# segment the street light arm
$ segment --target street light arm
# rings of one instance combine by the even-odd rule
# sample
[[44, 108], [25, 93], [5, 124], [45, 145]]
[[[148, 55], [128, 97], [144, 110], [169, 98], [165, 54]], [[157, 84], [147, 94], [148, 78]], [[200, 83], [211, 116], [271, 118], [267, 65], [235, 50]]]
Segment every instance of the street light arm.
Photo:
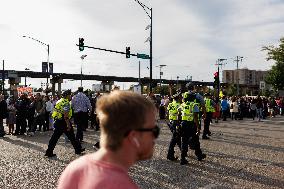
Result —
[[42, 44], [42, 45], [49, 46], [49, 45], [39, 40], [29, 36], [25, 36], [25, 35], [22, 37], [26, 37], [38, 42]]
[[135, 0], [144, 10], [150, 19], [151, 19], [151, 17], [145, 8], [145, 6], [148, 10], [152, 10], [151, 9], [139, 1], [137, 0]]

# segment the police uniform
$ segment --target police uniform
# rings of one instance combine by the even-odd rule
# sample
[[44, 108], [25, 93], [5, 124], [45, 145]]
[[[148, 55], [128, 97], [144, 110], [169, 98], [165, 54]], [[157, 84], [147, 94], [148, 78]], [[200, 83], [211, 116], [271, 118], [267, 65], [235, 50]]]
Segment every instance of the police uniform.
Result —
[[210, 138], [206, 135], [209, 135], [210, 137], [211, 133], [209, 129], [210, 124], [212, 117], [213, 112], [215, 112], [215, 107], [214, 109], [215, 103], [209, 98], [207, 97], [211, 96], [209, 94], [205, 94], [206, 98], [204, 99], [205, 103], [206, 111], [206, 118], [204, 120], [204, 125], [203, 134], [202, 138], [204, 139], [208, 139]]
[[180, 134], [178, 130], [180, 126], [178, 111], [179, 107], [180, 107], [180, 103], [177, 101], [179, 97], [179, 93], [174, 96], [174, 98], [173, 102], [169, 103], [168, 107], [167, 107], [169, 118], [170, 124], [169, 122], [169, 127], [172, 133], [172, 137], [170, 142], [168, 151], [167, 158], [168, 159], [172, 161], [177, 159], [174, 155], [174, 149], [175, 145], [178, 145], [179, 148], [181, 148], [181, 141]]
[[[82, 149], [81, 144], [75, 138], [75, 136], [70, 120], [72, 116], [72, 112], [71, 105], [69, 99], [65, 98], [69, 95], [71, 95], [71, 91], [65, 91], [62, 98], [57, 102], [53, 110], [52, 117], [54, 120], [54, 131], [49, 142], [48, 148], [46, 152], [45, 156], [52, 157], [56, 155], [52, 153], [55, 147], [58, 140], [63, 133], [67, 136], [74, 148], [76, 154], [82, 154], [80, 153], [86, 149]], [[68, 121], [70, 126], [68, 127], [66, 122]], [[68, 115], [66, 118], [66, 114]]]
[[188, 163], [188, 161], [184, 158], [187, 156], [188, 148], [188, 144], [190, 139], [194, 146], [195, 154], [196, 155], [198, 160], [200, 161], [206, 157], [207, 156], [201, 152], [199, 138], [197, 131], [199, 131], [198, 126], [198, 122], [195, 118], [199, 112], [199, 110], [198, 106], [194, 101], [195, 96], [188, 93], [187, 92], [184, 96], [184, 101], [180, 108], [182, 116], [181, 117], [182, 122], [181, 123], [181, 136], [182, 140], [181, 149], [181, 159], [180, 164], [183, 165]]

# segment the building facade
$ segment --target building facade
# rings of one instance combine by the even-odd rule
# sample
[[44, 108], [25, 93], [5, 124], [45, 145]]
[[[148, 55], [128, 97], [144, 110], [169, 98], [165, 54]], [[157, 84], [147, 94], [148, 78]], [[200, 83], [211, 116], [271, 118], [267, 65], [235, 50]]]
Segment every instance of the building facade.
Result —
[[264, 81], [264, 79], [268, 72], [267, 71], [251, 70], [250, 70], [246, 68], [242, 68], [244, 69], [232, 70], [223, 70], [222, 75], [222, 82], [224, 83], [233, 84], [237, 84], [238, 78], [239, 80], [239, 84], [242, 85], [257, 85], [259, 86], [261, 81]]

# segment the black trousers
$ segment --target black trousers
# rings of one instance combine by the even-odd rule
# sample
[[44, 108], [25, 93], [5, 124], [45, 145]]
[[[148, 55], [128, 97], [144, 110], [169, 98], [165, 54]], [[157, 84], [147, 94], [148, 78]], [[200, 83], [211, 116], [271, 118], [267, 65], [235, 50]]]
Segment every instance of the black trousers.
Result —
[[210, 133], [210, 132], [209, 128], [212, 117], [212, 112], [206, 112], [206, 120], [205, 118], [204, 123], [203, 136], [205, 136]]
[[80, 153], [82, 148], [80, 142], [75, 139], [75, 136], [74, 131], [72, 127], [71, 128], [68, 132], [67, 127], [65, 120], [56, 120], [54, 123], [54, 129], [55, 127], [53, 134], [50, 139], [49, 142], [48, 149], [46, 150], [46, 154], [53, 154], [53, 151], [58, 141], [58, 140], [63, 133], [67, 136], [73, 146], [75, 150], [75, 153]]
[[28, 132], [31, 132], [33, 125], [34, 119], [34, 115], [31, 115], [27, 117], [28, 123]]
[[48, 131], [49, 129], [49, 124], [50, 124], [49, 120], [50, 116], [50, 112], [46, 111], [44, 116], [45, 122], [43, 126], [43, 131]]
[[35, 117], [34, 118], [32, 125], [31, 131], [34, 132], [36, 131], [37, 127], [38, 124], [39, 126], [38, 130], [41, 131], [41, 130], [44, 125], [44, 114], [40, 114], [42, 115], [39, 115]]
[[77, 112], [79, 113], [74, 113], [74, 123], [75, 123], [77, 127], [76, 138], [78, 141], [82, 141], [83, 139], [83, 130], [85, 130], [88, 126], [88, 112]]
[[181, 160], [184, 160], [187, 155], [188, 149], [188, 145], [190, 140], [194, 146], [195, 154], [198, 158], [199, 157], [202, 155], [202, 152], [200, 148], [199, 136], [196, 134], [197, 130], [197, 129], [193, 122], [186, 121], [182, 121], [181, 126], [182, 124], [181, 131], [181, 137], [182, 141], [181, 146]]
[[170, 120], [170, 122], [169, 126], [172, 133], [172, 137], [169, 145], [168, 153], [167, 157], [170, 158], [174, 158], [174, 148], [177, 144], [180, 149], [181, 149], [181, 140], [180, 133], [181, 132], [177, 131], [178, 121], [176, 120]]
[[26, 119], [27, 118], [23, 115], [16, 115], [16, 127], [15, 134], [20, 134], [18, 133], [24, 134], [26, 131], [27, 124]]

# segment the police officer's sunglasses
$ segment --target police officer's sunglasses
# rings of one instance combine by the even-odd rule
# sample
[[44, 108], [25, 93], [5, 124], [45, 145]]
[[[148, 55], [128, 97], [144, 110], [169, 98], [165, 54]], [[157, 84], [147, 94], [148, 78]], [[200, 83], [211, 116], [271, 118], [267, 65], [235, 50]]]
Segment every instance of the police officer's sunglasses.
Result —
[[143, 128], [135, 129], [135, 131], [142, 132], [152, 132], [155, 138], [159, 138], [158, 137], [160, 133], [160, 129], [157, 125], [153, 128]]

